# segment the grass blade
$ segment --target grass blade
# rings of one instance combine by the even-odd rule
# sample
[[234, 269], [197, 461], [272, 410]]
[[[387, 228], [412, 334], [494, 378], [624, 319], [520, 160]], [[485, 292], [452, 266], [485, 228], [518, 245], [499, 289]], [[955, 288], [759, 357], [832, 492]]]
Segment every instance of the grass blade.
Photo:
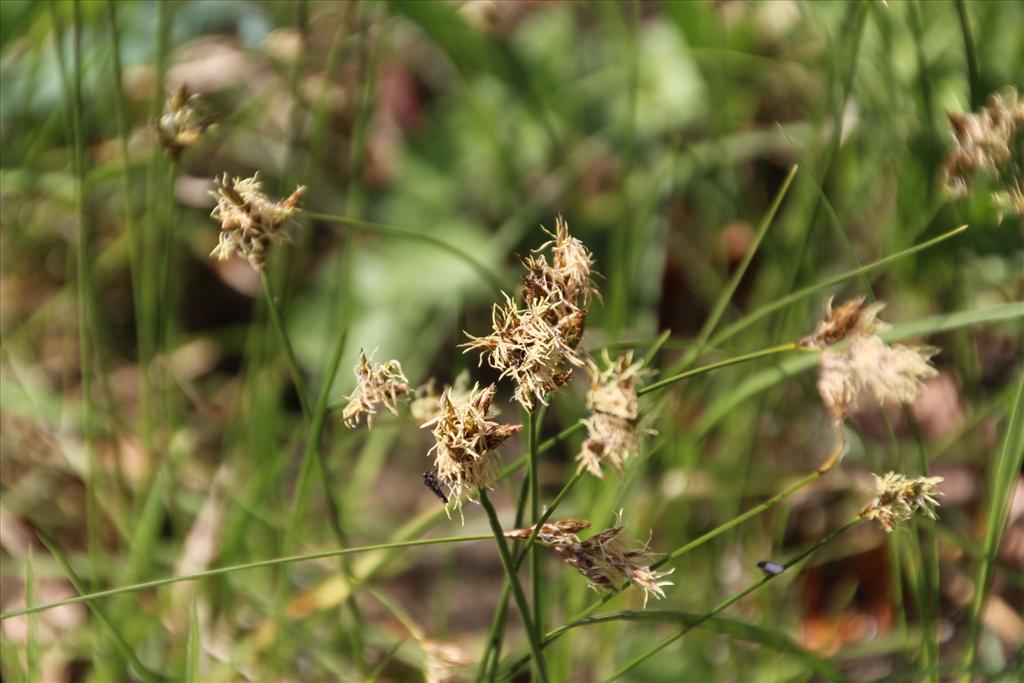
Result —
[[[1011, 409], [1003, 443], [989, 483], [988, 508], [986, 512], [986, 530], [981, 563], [975, 583], [974, 596], [970, 612], [968, 644], [964, 659], [964, 669], [970, 671], [974, 664], [982, 611], [994, 571], [996, 557], [1005, 528], [1011, 497], [1024, 461], [1024, 373], [1022, 373]], [[971, 680], [968, 673], [964, 680]]]
[[744, 318], [727, 327], [709, 341], [709, 346], [716, 347], [726, 340], [735, 336], [766, 316], [795, 302], [803, 299], [817, 292], [863, 274], [891, 264], [901, 259], [940, 243], [961, 233], [967, 229], [968, 225], [961, 225], [934, 238], [864, 265], [825, 279], [778, 298], [745, 315]]
[[194, 595], [190, 609], [185, 676], [186, 683], [201, 683], [200, 663], [201, 659], [201, 626], [198, 613], [197, 599]]
[[[140, 677], [147, 682], [160, 680], [156, 675], [143, 665], [128, 642], [120, 632], [103, 607], [88, 598], [84, 584], [57, 546], [40, 533], [39, 538], [57, 562], [75, 589], [80, 594], [75, 602], [87, 602], [89, 608], [99, 621], [104, 624], [111, 636], [117, 648]], [[51, 603], [47, 605], [36, 606], [32, 611], [41, 611], [57, 604]], [[70, 599], [59, 602], [69, 604]], [[0, 615], [1, 619], [7, 615]]]
[[337, 549], [274, 558], [216, 568], [190, 574], [177, 575], [90, 593], [86, 593], [80, 590], [77, 575], [72, 573], [70, 567], [54, 545], [45, 540], [44, 542], [68, 574], [74, 577], [73, 583], [79, 589], [80, 595], [48, 603], [0, 613], [0, 621], [14, 617], [37, 613], [65, 605], [87, 602], [92, 606], [95, 601], [118, 595], [152, 589], [183, 582], [227, 575], [242, 571], [265, 568], [354, 554], [411, 547], [489, 540], [493, 539], [493, 534], [484, 534], [393, 542], [366, 546]]

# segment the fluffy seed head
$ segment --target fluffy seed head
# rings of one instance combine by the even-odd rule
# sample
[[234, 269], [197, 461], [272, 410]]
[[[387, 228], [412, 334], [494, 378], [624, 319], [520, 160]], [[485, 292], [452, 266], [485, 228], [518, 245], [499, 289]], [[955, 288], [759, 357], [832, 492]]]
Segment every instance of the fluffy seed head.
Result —
[[1019, 98], [1016, 90], [1012, 87], [991, 95], [986, 106], [973, 113], [953, 113], [949, 118], [954, 145], [947, 158], [942, 173], [942, 184], [953, 197], [963, 197], [971, 192], [974, 181], [981, 175], [990, 178], [998, 188], [993, 196], [1002, 209], [1024, 216], [1024, 99]]
[[[908, 404], [915, 400], [924, 381], [938, 374], [929, 361], [939, 350], [933, 347], [921, 346], [888, 345], [876, 334], [889, 326], [876, 318], [884, 303], [865, 305], [863, 298], [854, 298], [832, 310], [831, 301], [826, 307], [826, 317], [814, 333], [801, 340], [798, 345], [819, 350], [821, 361], [817, 386], [823, 402], [835, 422], [840, 422], [859, 405], [863, 396], [870, 395], [879, 405]], [[843, 349], [836, 349], [831, 345], [847, 339], [850, 345]]]
[[639, 404], [636, 388], [649, 372], [644, 370], [642, 361], [634, 362], [632, 352], [626, 352], [613, 361], [606, 354], [604, 358], [605, 368], [601, 369], [591, 357], [587, 359], [586, 368], [591, 384], [585, 400], [592, 414], [584, 421], [589, 433], [577, 458], [583, 467], [599, 478], [603, 478], [601, 464], [608, 464], [615, 472], [621, 472], [628, 460], [639, 453], [643, 436], [654, 432], [638, 428]]
[[500, 371], [502, 378], [511, 378], [516, 385], [514, 398], [528, 410], [532, 410], [536, 401], [546, 404], [546, 394], [565, 384], [571, 375], [571, 366], [582, 366], [583, 361], [576, 349], [583, 329], [584, 312], [576, 311], [562, 317], [557, 312], [559, 304], [547, 299], [536, 300], [522, 309], [509, 297], [505, 295], [505, 307], [494, 305], [492, 313], [492, 334], [481, 337], [469, 336], [469, 341], [461, 345], [468, 350], [480, 350], [480, 364], [486, 359], [490, 366]]
[[508, 295], [504, 295], [505, 306], [494, 305], [492, 313], [492, 334], [480, 337], [468, 335], [469, 341], [461, 346], [480, 352], [480, 363], [486, 358], [490, 366], [500, 371], [502, 378], [511, 378], [516, 385], [514, 398], [528, 410], [532, 410], [536, 402], [546, 404], [546, 394], [568, 382], [573, 366], [583, 366], [583, 361], [576, 349], [582, 336], [585, 319], [591, 298], [597, 294], [590, 281], [593, 258], [582, 242], [570, 235], [565, 221], [560, 216], [550, 240], [521, 261], [527, 270], [521, 290], [524, 304], [522, 308]]
[[348, 402], [343, 410], [343, 421], [348, 428], [358, 428], [362, 415], [366, 416], [367, 427], [372, 428], [373, 419], [377, 412], [377, 405], [383, 405], [392, 415], [397, 415], [397, 402], [399, 398], [406, 395], [411, 391], [399, 361], [393, 360], [372, 366], [367, 358], [364, 350], [360, 348], [359, 359], [354, 369], [357, 383], [351, 395], [346, 397]]
[[934, 347], [918, 346], [888, 345], [877, 336], [856, 338], [847, 349], [839, 351], [828, 348], [822, 350], [818, 384], [819, 394], [834, 420], [839, 423], [860, 404], [863, 396], [868, 393], [878, 405], [910, 404], [915, 400], [924, 381], [938, 374], [928, 360], [938, 351]]
[[[644, 606], [651, 594], [660, 599], [666, 597], [662, 587], [673, 585], [671, 581], [662, 581], [670, 572], [658, 572], [651, 569], [650, 564], [654, 556], [646, 543], [638, 545], [624, 536], [620, 513], [616, 525], [584, 540], [580, 540], [577, 533], [590, 525], [588, 521], [564, 520], [543, 524], [538, 532], [537, 540], [558, 553], [566, 563], [573, 567], [586, 578], [590, 587], [595, 590], [602, 589], [616, 592], [628, 581], [644, 590]], [[534, 529], [527, 528], [505, 532], [508, 537], [523, 539], [529, 538]]]
[[202, 117], [199, 112], [200, 96], [190, 92], [186, 84], [183, 84], [169, 96], [162, 115], [153, 125], [158, 141], [172, 160], [176, 160], [184, 150], [196, 144], [211, 124], [211, 119]]
[[860, 513], [863, 518], [876, 520], [887, 533], [891, 533], [894, 528], [908, 521], [916, 511], [936, 520], [935, 509], [939, 504], [935, 497], [943, 495], [936, 486], [943, 481], [943, 477], [918, 477], [910, 480], [903, 475], [891, 472], [881, 477], [875, 474], [876, 499]]
[[[523, 278], [523, 298], [528, 304], [537, 301], [547, 300], [557, 303], [562, 309], [559, 313], [566, 314], [573, 311], [587, 310], [592, 296], [599, 294], [591, 283], [591, 272], [594, 261], [592, 255], [583, 243], [569, 233], [566, 221], [558, 215], [554, 234], [546, 231], [552, 238], [533, 251], [533, 255], [520, 260], [528, 272]], [[544, 252], [550, 248], [551, 255], [550, 263]]]
[[498, 473], [499, 459], [494, 451], [507, 439], [521, 430], [522, 425], [497, 423], [488, 419], [490, 408], [496, 389], [493, 384], [481, 390], [476, 384], [464, 398], [454, 397], [450, 388], [441, 395], [439, 414], [421, 426], [431, 427], [435, 442], [429, 453], [433, 454], [438, 479], [450, 491], [448, 507], [461, 510], [463, 499], [470, 496], [480, 488], [488, 487]]
[[246, 258], [254, 269], [261, 272], [265, 265], [268, 252], [272, 244], [291, 241], [283, 228], [284, 223], [299, 211], [298, 207], [305, 190], [303, 186], [298, 187], [289, 197], [274, 203], [262, 192], [258, 174], [246, 179], [230, 178], [225, 174], [219, 179], [215, 179], [216, 191], [209, 193], [218, 200], [210, 216], [220, 222], [221, 228], [218, 245], [210, 254], [220, 260], [226, 260], [235, 255]]

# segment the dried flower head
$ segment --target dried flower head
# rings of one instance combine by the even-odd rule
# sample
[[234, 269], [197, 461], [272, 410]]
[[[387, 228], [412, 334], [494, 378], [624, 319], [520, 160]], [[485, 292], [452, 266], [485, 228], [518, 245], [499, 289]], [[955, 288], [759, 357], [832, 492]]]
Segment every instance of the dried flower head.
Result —
[[399, 361], [393, 360], [372, 366], [368, 360], [364, 350], [360, 349], [358, 362], [353, 370], [358, 381], [351, 395], [346, 397], [348, 402], [343, 410], [343, 421], [347, 427], [354, 428], [358, 426], [363, 415], [366, 415], [367, 428], [372, 428], [373, 419], [377, 412], [377, 405], [383, 405], [392, 415], [397, 415], [397, 402], [400, 397], [407, 395], [411, 391]]
[[[586, 520], [563, 519], [563, 520], [548, 521], [540, 525], [537, 535], [537, 540], [542, 543], [554, 547], [580, 541], [576, 536], [579, 532], [590, 527], [591, 522]], [[508, 531], [503, 534], [507, 537], [519, 540], [528, 540], [533, 533], [535, 527], [530, 527]]]
[[642, 378], [650, 372], [643, 370], [643, 361], [633, 362], [633, 352], [626, 352], [613, 361], [606, 354], [604, 358], [605, 368], [601, 369], [591, 357], [587, 359], [586, 368], [591, 384], [585, 400], [592, 413], [584, 422], [589, 432], [577, 457], [583, 467], [599, 478], [603, 478], [601, 464], [607, 464], [617, 472], [621, 472], [627, 461], [639, 453], [643, 435], [654, 432], [638, 428], [639, 404], [636, 390]]
[[582, 366], [583, 362], [576, 348], [583, 331], [584, 311], [576, 311], [560, 317], [557, 311], [560, 305], [548, 299], [535, 300], [522, 309], [505, 294], [505, 307], [494, 305], [492, 313], [493, 334], [481, 337], [469, 336], [469, 341], [461, 345], [468, 350], [481, 350], [480, 363], [486, 357], [490, 366], [500, 371], [502, 378], [511, 378], [516, 385], [514, 398], [528, 410], [532, 410], [536, 400], [546, 405], [546, 394], [565, 384], [571, 375], [571, 365]]
[[970, 193], [975, 179], [979, 176], [988, 176], [999, 188], [993, 196], [1001, 207], [1024, 216], [1024, 100], [1019, 98], [1016, 90], [1012, 87], [991, 95], [986, 106], [973, 113], [955, 113], [948, 116], [954, 139], [954, 146], [947, 158], [942, 173], [942, 183], [953, 197], [963, 197]]
[[860, 405], [861, 397], [866, 393], [870, 394], [879, 405], [908, 404], [915, 400], [924, 381], [937, 375], [937, 370], [928, 362], [938, 351], [935, 347], [921, 346], [888, 345], [878, 336], [857, 337], [847, 349], [839, 351], [828, 348], [821, 351], [822, 359], [818, 383], [819, 392], [834, 421], [839, 422]]
[[[654, 556], [646, 543], [638, 545], [624, 536], [620, 513], [615, 525], [585, 540], [580, 540], [577, 533], [589, 526], [590, 522], [575, 520], [564, 520], [543, 524], [538, 532], [537, 540], [559, 554], [565, 562], [573, 567], [586, 578], [590, 587], [595, 590], [602, 589], [616, 592], [628, 581], [644, 590], [644, 606], [651, 594], [660, 599], [665, 597], [662, 587], [673, 585], [670, 581], [661, 580], [672, 572], [658, 572], [651, 569], [650, 564]], [[534, 529], [527, 528], [506, 532], [506, 537], [528, 539]]]
[[190, 92], [186, 84], [183, 84], [168, 97], [162, 116], [153, 125], [158, 141], [172, 160], [176, 160], [184, 150], [195, 144], [212, 124], [211, 118], [202, 116], [200, 112], [200, 96]]
[[[590, 281], [593, 258], [582, 242], [570, 235], [565, 221], [559, 216], [553, 238], [521, 261], [527, 270], [521, 290], [524, 305], [522, 309], [506, 294], [504, 306], [495, 305], [492, 314], [492, 334], [480, 337], [470, 336], [463, 348], [480, 351], [480, 363], [486, 357], [490, 366], [500, 371], [502, 378], [511, 378], [516, 384], [514, 398], [528, 410], [532, 410], [536, 401], [546, 405], [546, 394], [568, 382], [573, 366], [583, 366], [583, 361], [576, 349], [582, 336], [586, 316], [592, 296], [597, 294]], [[545, 252], [550, 249], [550, 262]]]
[[936, 519], [935, 509], [939, 504], [935, 497], [943, 494], [937, 490], [937, 485], [943, 481], [943, 477], [920, 477], [909, 479], [900, 474], [889, 472], [881, 477], [875, 474], [876, 499], [860, 513], [863, 518], [876, 520], [887, 533], [892, 533], [893, 529], [909, 520], [915, 512], [920, 512], [930, 518]]
[[[422, 385], [415, 390], [410, 406], [410, 411], [414, 419], [421, 424], [436, 418], [440, 413], [440, 400], [443, 392], [438, 392], [436, 380], [431, 377]], [[469, 384], [470, 376], [468, 370], [464, 370], [456, 376], [453, 384], [444, 386], [444, 391], [449, 391], [453, 400], [461, 402], [468, 394], [470, 389]], [[491, 414], [497, 414], [497, 409], [491, 408]]]
[[852, 335], [868, 335], [887, 330], [889, 326], [878, 319], [878, 315], [885, 307], [884, 301], [865, 305], [865, 297], [853, 297], [833, 309], [832, 303], [835, 297], [830, 297], [824, 306], [825, 314], [814, 333], [803, 338], [797, 342], [798, 346], [818, 349], [833, 345]]
[[[553, 238], [533, 251], [533, 255], [520, 260], [528, 272], [523, 278], [522, 293], [528, 305], [533, 302], [546, 300], [556, 303], [561, 309], [562, 316], [575, 311], [586, 310], [592, 297], [599, 294], [591, 282], [591, 272], [594, 261], [592, 255], [583, 243], [569, 233], [566, 221], [558, 215], [554, 234], [544, 231]], [[550, 262], [544, 253], [549, 247], [551, 252]]]
[[507, 439], [521, 430], [522, 424], [499, 424], [488, 419], [496, 388], [494, 384], [482, 389], [476, 384], [464, 398], [454, 397], [450, 388], [440, 397], [440, 410], [438, 416], [423, 424], [424, 428], [431, 427], [435, 442], [429, 453], [433, 454], [437, 478], [449, 491], [449, 508], [461, 509], [463, 499], [472, 495], [477, 489], [487, 487], [498, 474], [499, 460], [493, 452]]
[[275, 243], [288, 242], [290, 238], [283, 228], [284, 223], [299, 211], [298, 206], [305, 190], [303, 186], [298, 187], [289, 197], [274, 203], [262, 192], [258, 174], [246, 179], [235, 178], [231, 180], [225, 173], [221, 179], [215, 179], [216, 191], [209, 193], [218, 200], [210, 216], [220, 222], [221, 228], [218, 245], [210, 254], [220, 260], [226, 260], [234, 254], [246, 258], [254, 269], [261, 271], [265, 265], [270, 246]]
[[[840, 423], [860, 404], [862, 396], [869, 393], [879, 405], [913, 403], [924, 381], [936, 375], [938, 371], [928, 362], [939, 350], [926, 346], [887, 345], [876, 333], [889, 327], [876, 317], [885, 305], [880, 303], [865, 305], [863, 298], [854, 298], [834, 309], [828, 304], [826, 308], [826, 318], [813, 333], [797, 343], [802, 346], [818, 350], [821, 355], [818, 383], [819, 394], [834, 421]], [[850, 338], [850, 344], [845, 349], [835, 349], [831, 345]]]
[[457, 680], [456, 670], [472, 665], [472, 661], [464, 650], [453, 643], [438, 641], [430, 639], [422, 639], [418, 641], [425, 655], [425, 676], [427, 683], [451, 683]]

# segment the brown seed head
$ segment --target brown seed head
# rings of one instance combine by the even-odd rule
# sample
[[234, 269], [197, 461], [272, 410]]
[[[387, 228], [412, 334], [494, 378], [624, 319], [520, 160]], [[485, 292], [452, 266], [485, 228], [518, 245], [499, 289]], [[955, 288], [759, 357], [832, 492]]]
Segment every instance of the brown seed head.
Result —
[[351, 395], [346, 397], [348, 402], [343, 411], [343, 421], [348, 428], [356, 428], [359, 424], [362, 416], [366, 416], [367, 427], [372, 428], [373, 420], [377, 412], [377, 405], [383, 405], [392, 415], [397, 415], [397, 400], [411, 392], [399, 361], [393, 360], [372, 366], [367, 358], [364, 350], [360, 349], [358, 362], [353, 370], [358, 381]]
[[461, 345], [468, 350], [480, 350], [480, 363], [486, 358], [490, 366], [500, 371], [502, 378], [511, 378], [516, 384], [514, 396], [527, 410], [532, 410], [536, 401], [546, 404], [546, 394], [556, 389], [569, 379], [568, 365], [584, 365], [575, 347], [581, 332], [584, 313], [577, 311], [560, 318], [556, 314], [557, 304], [549, 300], [538, 300], [522, 309], [505, 294], [505, 307], [494, 305], [492, 313], [493, 333], [482, 337], [469, 336], [469, 341]]
[[200, 96], [190, 92], [186, 84], [183, 84], [169, 96], [165, 106], [164, 113], [153, 125], [158, 141], [172, 160], [176, 160], [184, 150], [194, 145], [211, 125], [212, 121], [209, 117], [203, 117], [199, 112], [201, 105]]
[[953, 113], [948, 116], [954, 143], [942, 171], [942, 183], [951, 196], [962, 197], [971, 193], [975, 180], [985, 177], [997, 187], [993, 195], [1000, 210], [1024, 216], [1024, 110], [1024, 99], [1019, 98], [1016, 90], [1011, 87], [999, 93], [993, 93], [984, 107], [973, 113]]
[[492, 334], [480, 337], [470, 336], [463, 348], [480, 351], [480, 363], [486, 358], [490, 366], [500, 371], [502, 378], [511, 378], [516, 384], [515, 399], [529, 411], [539, 402], [546, 405], [546, 395], [566, 383], [570, 378], [573, 366], [583, 366], [583, 360], [577, 350], [585, 325], [585, 319], [591, 298], [598, 293], [590, 281], [593, 258], [582, 242], [570, 235], [565, 221], [559, 216], [552, 239], [521, 261], [527, 270], [521, 290], [524, 304], [522, 308], [506, 294], [504, 306], [495, 305], [492, 314]]
[[937, 485], [943, 481], [943, 477], [918, 477], [910, 480], [903, 475], [891, 472], [883, 476], [874, 475], [876, 487], [876, 499], [860, 513], [863, 518], [876, 520], [887, 533], [891, 533], [894, 528], [908, 521], [917, 511], [932, 519], [937, 519], [934, 508], [939, 506], [936, 496], [944, 495], [937, 489]]
[[[575, 535], [590, 523], [573, 520], [566, 520], [542, 526], [538, 540], [557, 552], [567, 564], [573, 567], [586, 578], [590, 588], [617, 591], [628, 582], [638, 586], [644, 591], [644, 606], [650, 595], [660, 598], [666, 597], [662, 587], [672, 585], [669, 581], [661, 580], [672, 572], [658, 572], [650, 569], [650, 563], [654, 556], [647, 543], [639, 545], [624, 537], [621, 517], [614, 526], [582, 541]], [[532, 529], [509, 532], [518, 538], [528, 537]]]
[[306, 188], [299, 186], [288, 198], [274, 203], [262, 192], [258, 174], [246, 179], [230, 178], [225, 174], [215, 181], [216, 191], [210, 193], [218, 201], [210, 215], [221, 224], [219, 243], [210, 255], [224, 261], [234, 255], [246, 258], [254, 269], [260, 271], [264, 268], [270, 248], [273, 244], [290, 242], [290, 238], [283, 228], [285, 222], [299, 211], [298, 206]]
[[438, 415], [421, 426], [431, 427], [436, 444], [431, 448], [438, 479], [449, 491], [449, 508], [460, 509], [464, 498], [472, 496], [478, 489], [488, 487], [498, 474], [499, 462], [495, 450], [506, 440], [521, 430], [521, 425], [496, 423], [489, 419], [489, 412], [496, 388], [493, 384], [483, 389], [476, 384], [464, 398], [454, 397], [450, 389], [442, 393]]
[[814, 333], [803, 338], [797, 342], [799, 346], [810, 348], [823, 348], [837, 343], [851, 335], [867, 335], [886, 330], [888, 326], [876, 317], [886, 305], [882, 302], [865, 305], [865, 297], [855, 297], [834, 308], [832, 306], [833, 298], [829, 298], [825, 306], [825, 318], [819, 324]]
[[604, 360], [605, 368], [601, 369], [591, 357], [587, 359], [586, 369], [591, 382], [586, 401], [592, 413], [584, 422], [588, 430], [588, 435], [577, 458], [581, 465], [597, 477], [603, 477], [602, 464], [607, 464], [620, 473], [628, 460], [639, 453], [643, 436], [654, 432], [638, 428], [639, 404], [636, 390], [643, 377], [651, 373], [643, 369], [643, 361], [633, 362], [632, 352], [626, 352], [613, 361], [605, 355]]

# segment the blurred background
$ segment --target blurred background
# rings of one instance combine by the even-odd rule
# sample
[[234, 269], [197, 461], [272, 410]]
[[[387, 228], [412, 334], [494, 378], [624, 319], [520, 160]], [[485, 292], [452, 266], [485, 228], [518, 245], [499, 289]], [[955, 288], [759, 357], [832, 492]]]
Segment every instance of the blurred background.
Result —
[[[994, 474], [1020, 444], [1007, 431], [1022, 370], [1022, 311], [998, 317], [983, 312], [1024, 299], [1024, 230], [1019, 216], [1003, 215], [986, 192], [951, 200], [941, 185], [941, 168], [953, 141], [946, 115], [982, 107], [991, 92], [1024, 85], [1024, 4], [1017, 2], [583, 2], [553, 1], [0, 2], [0, 286], [1, 601], [4, 611], [74, 595], [67, 571], [38, 538], [45, 535], [89, 590], [280, 556], [304, 443], [301, 412], [255, 273], [244, 260], [212, 261], [219, 228], [209, 217], [215, 175], [259, 176], [271, 198], [305, 185], [304, 208], [356, 220], [341, 224], [302, 216], [290, 223], [291, 243], [273, 250], [268, 272], [304, 375], [316, 395], [343, 329], [348, 336], [330, 403], [336, 409], [352, 389], [358, 348], [401, 361], [412, 384], [450, 382], [465, 368], [483, 383], [497, 378], [456, 345], [489, 330], [491, 305], [518, 286], [520, 255], [543, 243], [558, 214], [594, 252], [603, 299], [591, 307], [584, 347], [624, 344], [644, 354], [661, 331], [672, 331], [654, 365], [666, 369], [694, 348], [705, 363], [798, 339], [813, 329], [829, 296], [869, 295], [888, 302], [886, 321], [925, 321], [911, 338], [941, 347], [938, 370], [910, 411], [862, 411], [848, 425], [850, 451], [841, 466], [782, 504], [679, 559], [663, 608], [700, 614], [758, 577], [757, 561], [785, 558], [837, 527], [871, 500], [871, 471], [945, 476], [940, 519], [890, 535], [864, 524], [726, 613], [755, 631], [719, 626], [697, 629], [626, 676], [635, 681], [822, 681], [808, 658], [820, 658], [849, 680], [936, 680], [961, 663], [973, 630], [978, 631], [975, 680], [1020, 680], [1024, 639], [1024, 489], [1018, 470]], [[432, 639], [459, 647], [468, 663], [449, 680], [473, 679], [504, 577], [492, 542], [407, 549], [352, 558], [357, 586], [330, 560], [245, 571], [104, 600], [105, 620], [80, 603], [1, 622], [3, 681], [122, 681], [138, 677], [124, 646], [148, 668], [177, 681], [197, 670], [201, 681], [421, 680], [424, 652], [401, 613]], [[582, 478], [557, 513], [608, 526], [621, 508], [629, 533], [665, 553], [784, 489], [827, 457], [832, 437], [810, 367], [772, 357], [698, 376], [643, 404], [657, 435], [622, 477]], [[489, 532], [482, 510], [467, 505], [465, 525], [446, 518], [421, 477], [431, 440], [407, 415], [381, 417], [372, 432], [347, 430], [331, 409], [323, 447], [349, 544]], [[614, 622], [574, 630], [548, 649], [554, 680], [598, 681], [678, 627], [671, 624]], [[694, 346], [731, 276], [753, 255], [715, 333], [794, 292], [962, 226], [966, 232], [780, 307], [725, 338]], [[153, 133], [168, 96], [183, 84], [201, 96], [194, 104], [208, 129], [173, 161]], [[593, 600], [584, 579], [551, 557], [545, 565], [547, 628], [557, 627]], [[336, 548], [319, 485], [310, 488], [294, 552]], [[553, 401], [541, 437], [552, 436], [584, 416], [585, 377], [579, 374]], [[546, 453], [539, 474], [548, 500], [573, 476], [578, 435]], [[472, 254], [490, 277], [442, 247], [358, 224], [361, 219], [424, 234]], [[800, 167], [760, 245], [757, 230], [794, 164]], [[515, 475], [492, 494], [509, 521], [521, 480]], [[523, 655], [526, 643], [512, 607], [503, 652]], [[972, 608], [980, 566], [991, 567], [991, 588], [980, 612]], [[993, 498], [1009, 500], [1005, 533], [992, 532]], [[503, 381], [497, 402], [507, 422], [522, 419]], [[523, 454], [522, 438], [503, 448], [505, 463]], [[616, 604], [640, 609], [632, 590]], [[362, 621], [341, 606], [353, 595]]]

